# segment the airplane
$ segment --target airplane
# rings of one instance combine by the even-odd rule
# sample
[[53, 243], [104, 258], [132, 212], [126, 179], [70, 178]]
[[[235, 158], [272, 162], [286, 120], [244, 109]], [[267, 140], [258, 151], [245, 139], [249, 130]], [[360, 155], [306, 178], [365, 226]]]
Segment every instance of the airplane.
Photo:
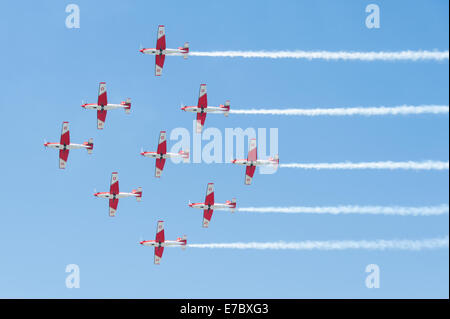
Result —
[[101, 198], [109, 199], [109, 216], [113, 218], [116, 214], [118, 203], [120, 198], [131, 197], [136, 197], [137, 202], [140, 202], [142, 198], [142, 187], [139, 187], [135, 190], [130, 193], [119, 192], [119, 187], [118, 174], [117, 172], [113, 172], [111, 177], [110, 192], [98, 192], [94, 193], [94, 196]]
[[66, 168], [69, 152], [69, 150], [74, 149], [80, 149], [84, 148], [87, 150], [88, 154], [92, 154], [94, 145], [92, 137], [86, 142], [82, 144], [78, 144], [70, 143], [69, 122], [63, 122], [62, 127], [62, 131], [60, 141], [59, 143], [51, 143], [45, 142], [43, 146], [56, 149], [59, 149], [59, 168], [64, 169]]
[[246, 165], [246, 169], [245, 182], [246, 185], [250, 185], [256, 168], [256, 166], [267, 165], [274, 165], [275, 169], [277, 168], [279, 163], [279, 158], [277, 153], [274, 157], [267, 160], [257, 160], [257, 152], [256, 139], [251, 139], [249, 142], [249, 150], [247, 159], [235, 159], [230, 162], [234, 164]]
[[155, 55], [155, 76], [161, 76], [166, 54], [167, 55], [183, 55], [184, 59], [187, 59], [189, 51], [189, 43], [187, 42], [181, 47], [177, 49], [170, 49], [166, 48], [165, 29], [165, 25], [159, 25], [158, 28], [156, 48], [141, 48], [139, 51], [144, 54]]
[[131, 99], [129, 98], [119, 104], [108, 104], [107, 97], [106, 82], [100, 82], [99, 87], [98, 102], [89, 104], [88, 103], [84, 103], [80, 106], [86, 109], [90, 109], [97, 110], [97, 129], [103, 129], [105, 125], [106, 116], [108, 110], [120, 109], [124, 109], [126, 114], [130, 114], [131, 108]]
[[182, 157], [185, 162], [189, 162], [189, 151], [184, 151], [182, 150], [178, 153], [167, 153], [166, 131], [161, 131], [160, 133], [157, 151], [155, 152], [141, 151], [140, 155], [147, 157], [156, 158], [155, 171], [155, 177], [160, 177], [165, 164], [166, 158], [178, 157]]
[[189, 207], [196, 208], [204, 210], [203, 219], [203, 228], [207, 228], [212, 217], [213, 211], [215, 209], [220, 210], [226, 209], [230, 209], [233, 214], [236, 208], [236, 199], [234, 198], [230, 201], [227, 200], [225, 203], [216, 203], [214, 200], [214, 183], [208, 183], [207, 188], [206, 195], [204, 203], [193, 203], [189, 202]]
[[224, 105], [219, 105], [218, 107], [214, 106], [207, 106], [207, 93], [206, 84], [201, 84], [200, 87], [199, 97], [197, 106], [181, 106], [181, 110], [189, 112], [197, 112], [196, 125], [196, 132], [201, 133], [204, 125], [207, 113], [222, 113], [226, 116], [230, 115], [229, 114], [230, 108], [230, 102], [231, 101], [227, 100]]
[[140, 244], [144, 246], [155, 247], [154, 256], [154, 264], [159, 265], [164, 251], [164, 247], [173, 246], [180, 246], [184, 250], [187, 244], [187, 236], [185, 235], [176, 239], [175, 241], [171, 241], [165, 240], [164, 231], [164, 221], [158, 221], [157, 225], [157, 229], [156, 236], [155, 240], [146, 240], [140, 241]]

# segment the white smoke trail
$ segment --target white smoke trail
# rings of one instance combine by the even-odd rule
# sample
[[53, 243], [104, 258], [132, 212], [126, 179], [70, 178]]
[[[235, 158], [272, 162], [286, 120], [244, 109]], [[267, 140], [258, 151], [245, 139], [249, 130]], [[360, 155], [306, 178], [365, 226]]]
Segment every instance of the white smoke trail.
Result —
[[296, 163], [280, 164], [279, 167], [284, 168], [292, 168], [322, 170], [351, 170], [374, 169], [399, 170], [449, 170], [449, 162], [439, 161], [432, 161], [417, 162], [413, 161], [399, 162], [388, 161], [374, 162], [366, 162], [354, 163], [350, 162], [328, 163]]
[[309, 207], [300, 206], [288, 207], [241, 207], [236, 210], [240, 212], [257, 213], [272, 213], [295, 214], [330, 214], [334, 215], [343, 214], [357, 214], [380, 215], [418, 216], [433, 216], [447, 214], [449, 213], [449, 206], [444, 204], [437, 206], [413, 207], [391, 206], [359, 206], [353, 205], [331, 206]]
[[449, 106], [439, 105], [430, 105], [414, 106], [402, 105], [404, 106], [386, 107], [383, 106], [379, 107], [360, 107], [338, 108], [325, 108], [295, 109], [231, 109], [229, 113], [240, 114], [249, 114], [272, 115], [305, 116], [350, 116], [357, 115], [370, 116], [389, 115], [434, 114], [449, 114]]
[[449, 51], [432, 51], [424, 50], [414, 51], [410, 50], [391, 52], [382, 51], [378, 52], [373, 51], [365, 52], [339, 51], [304, 51], [299, 50], [295, 51], [216, 51], [206, 52], [194, 51], [189, 53], [190, 56], [217, 57], [226, 57], [233, 58], [237, 57], [246, 58], [263, 58], [280, 59], [287, 58], [312, 60], [317, 59], [330, 61], [333, 60], [348, 60], [371, 61], [409, 61], [432, 60], [440, 61], [449, 60]]
[[337, 241], [313, 241], [289, 242], [280, 241], [278, 242], [254, 242], [216, 243], [194, 244], [187, 245], [192, 248], [208, 248], [237, 249], [278, 250], [346, 250], [350, 249], [373, 250], [411, 250], [416, 251], [426, 249], [449, 248], [449, 237], [447, 237], [419, 240], [380, 240], [368, 241], [364, 240], [358, 241], [351, 240]]

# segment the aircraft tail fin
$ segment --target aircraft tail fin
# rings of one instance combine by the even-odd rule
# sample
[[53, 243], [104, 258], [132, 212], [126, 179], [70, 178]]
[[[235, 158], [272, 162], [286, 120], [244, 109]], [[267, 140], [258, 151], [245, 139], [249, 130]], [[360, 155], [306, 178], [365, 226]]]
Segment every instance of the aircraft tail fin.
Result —
[[235, 213], [236, 207], [236, 198], [232, 198], [231, 203], [231, 210], [230, 208], [231, 213]]
[[133, 190], [133, 193], [137, 195], [136, 198], [136, 199], [139, 203], [142, 199], [142, 187], [139, 187], [135, 190]]
[[185, 243], [181, 246], [182, 250], [185, 250], [187, 246], [187, 236], [185, 235], [183, 235], [181, 239], [182, 243], [183, 242]]
[[87, 147], [87, 150], [88, 154], [92, 154], [93, 153], [93, 149], [94, 145], [93, 138], [89, 138], [88, 142], [86, 143]]
[[185, 151], [181, 150], [179, 153], [179, 155], [183, 158], [183, 162], [185, 163], [189, 163], [189, 159], [190, 155], [189, 149], [188, 149]]
[[189, 48], [189, 42], [185, 42], [182, 48], [183, 56], [184, 59], [187, 59], [188, 58]]
[[275, 168], [278, 168], [279, 162], [279, 155], [278, 154], [274, 155], [274, 156], [272, 160], [273, 164]]
[[224, 114], [227, 118], [228, 117], [230, 109], [230, 102], [231, 101], [227, 100], [224, 105], [223, 107], [225, 110]]
[[124, 100], [121, 104], [125, 106], [124, 109], [126, 114], [130, 114], [131, 110], [131, 99], [129, 98], [127, 98], [125, 102]]

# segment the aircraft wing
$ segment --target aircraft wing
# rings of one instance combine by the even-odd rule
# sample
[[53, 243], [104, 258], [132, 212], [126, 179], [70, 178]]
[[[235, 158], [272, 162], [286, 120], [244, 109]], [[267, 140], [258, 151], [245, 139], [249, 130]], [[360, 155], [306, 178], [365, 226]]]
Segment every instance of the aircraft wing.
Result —
[[60, 142], [61, 145], [68, 145], [70, 144], [70, 140], [69, 123], [67, 122], [63, 122], [61, 135]]
[[65, 169], [68, 158], [69, 152], [69, 150], [60, 150], [59, 153], [59, 168], [61, 169]]
[[256, 161], [257, 159], [257, 150], [256, 139], [251, 139], [249, 142], [249, 148], [247, 160], [250, 161]]
[[164, 248], [165, 247], [155, 247], [154, 258], [154, 263], [159, 265], [163, 254]]
[[[249, 148], [247, 160], [250, 161], [256, 161], [257, 159], [257, 148], [256, 139], [250, 139], [249, 144]], [[250, 185], [256, 168], [257, 167], [252, 165], [246, 167], [245, 183], [246, 185]]]
[[[166, 48], [165, 31], [165, 27], [161, 24], [158, 28], [157, 41], [156, 48], [158, 51], [161, 50], [165, 50]], [[164, 66], [165, 56], [164, 54], [158, 54], [158, 52], [155, 56], [155, 75], [157, 76], [161, 76], [163, 67]]]
[[256, 168], [256, 166], [247, 166], [246, 168], [245, 183], [246, 185], [250, 185]]
[[[155, 241], [158, 243], [164, 243], [165, 239], [164, 232], [164, 226], [163, 221], [158, 221], [157, 225], [157, 229]], [[164, 247], [160, 247], [156, 246], [155, 248], [154, 261], [155, 264], [160, 264], [160, 261], [162, 257], [164, 249]]]
[[158, 159], [160, 158], [156, 159], [155, 170], [155, 177], [160, 177], [162, 173], [165, 163], [166, 159]]
[[[166, 154], [167, 150], [166, 133], [165, 131], [161, 131], [160, 133], [157, 151], [158, 154]], [[160, 177], [165, 164], [166, 159], [162, 158], [158, 158], [156, 159], [155, 170], [155, 177]]]
[[164, 248], [165, 247], [155, 247], [154, 258], [154, 264], [155, 264], [159, 265], [163, 254]]
[[119, 199], [115, 198], [116, 199], [109, 199], [109, 216], [114, 217], [116, 213], [118, 205]]
[[108, 104], [107, 101], [107, 96], [106, 83], [104, 82], [100, 82], [99, 87], [98, 99], [98, 103], [96, 103], [100, 106], [105, 106]]
[[[107, 96], [106, 83], [104, 82], [100, 82], [99, 87], [98, 100], [97, 104], [100, 106], [106, 106], [107, 104]], [[99, 129], [103, 129], [105, 123], [107, 112], [106, 110], [97, 110], [97, 128]]]
[[[214, 205], [214, 183], [208, 183], [207, 188], [205, 200], [205, 205]], [[213, 211], [212, 209], [206, 209], [204, 210], [203, 221], [203, 227], [207, 228], [212, 217]]]
[[203, 227], [206, 228], [209, 226], [210, 221], [212, 217], [213, 211], [212, 209], [206, 209], [204, 210], [203, 221]]
[[113, 194], [119, 194], [119, 187], [118, 174], [117, 172], [113, 172], [111, 178], [110, 189], [110, 193]]
[[156, 49], [159, 50], [165, 50], [166, 48], [165, 30], [165, 26], [163, 25], [159, 25], [158, 28], [157, 38]]
[[[198, 108], [207, 108], [207, 93], [206, 84], [201, 84], [200, 86], [198, 104]], [[203, 127], [205, 122], [206, 117], [206, 113], [197, 113], [197, 127], [196, 129], [197, 133], [201, 133]]]
[[97, 110], [97, 128], [99, 129], [103, 129], [105, 124], [107, 112], [107, 110]]
[[207, 188], [205, 202], [206, 205], [214, 205], [214, 183], [208, 183]]
[[[61, 145], [70, 145], [70, 140], [69, 123], [67, 122], [63, 122], [61, 135], [60, 142]], [[66, 165], [68, 159], [69, 151], [68, 149], [64, 150], [60, 150], [59, 153], [59, 165], [60, 169], [65, 169]]]
[[207, 113], [197, 113], [196, 124], [196, 131], [197, 133], [201, 133], [202, 132], [202, 128], [204, 125], [206, 118]]
[[[117, 172], [113, 172], [111, 177], [110, 190], [110, 194], [117, 194], [119, 193], [119, 189], [118, 174]], [[114, 198], [109, 200], [109, 216], [114, 217], [116, 213], [118, 205], [119, 200], [118, 198]]]
[[164, 222], [162, 221], [158, 221], [157, 225], [156, 238], [155, 237], [156, 242], [161, 242], [162, 244], [165, 240], [164, 229]]
[[160, 154], [166, 154], [167, 150], [166, 133], [165, 131], [161, 131], [160, 134], [158, 144], [157, 153]]
[[165, 55], [156, 55], [155, 58], [155, 76], [160, 76], [162, 75], [162, 71], [164, 64], [165, 59]]
[[198, 106], [200, 108], [206, 108], [207, 106], [207, 93], [206, 84], [201, 84], [199, 93]]

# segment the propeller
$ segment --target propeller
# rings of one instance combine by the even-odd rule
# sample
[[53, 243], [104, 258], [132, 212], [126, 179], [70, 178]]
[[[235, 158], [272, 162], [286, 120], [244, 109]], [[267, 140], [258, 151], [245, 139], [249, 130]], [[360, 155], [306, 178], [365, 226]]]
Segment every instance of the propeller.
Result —
[[44, 149], [46, 144], [47, 144], [47, 140], [45, 138], [44, 141]]
[[182, 108], [186, 106], [182, 101], [180, 104], [180, 108]]
[[142, 44], [140, 44], [139, 48], [140, 52], [143, 48]]

